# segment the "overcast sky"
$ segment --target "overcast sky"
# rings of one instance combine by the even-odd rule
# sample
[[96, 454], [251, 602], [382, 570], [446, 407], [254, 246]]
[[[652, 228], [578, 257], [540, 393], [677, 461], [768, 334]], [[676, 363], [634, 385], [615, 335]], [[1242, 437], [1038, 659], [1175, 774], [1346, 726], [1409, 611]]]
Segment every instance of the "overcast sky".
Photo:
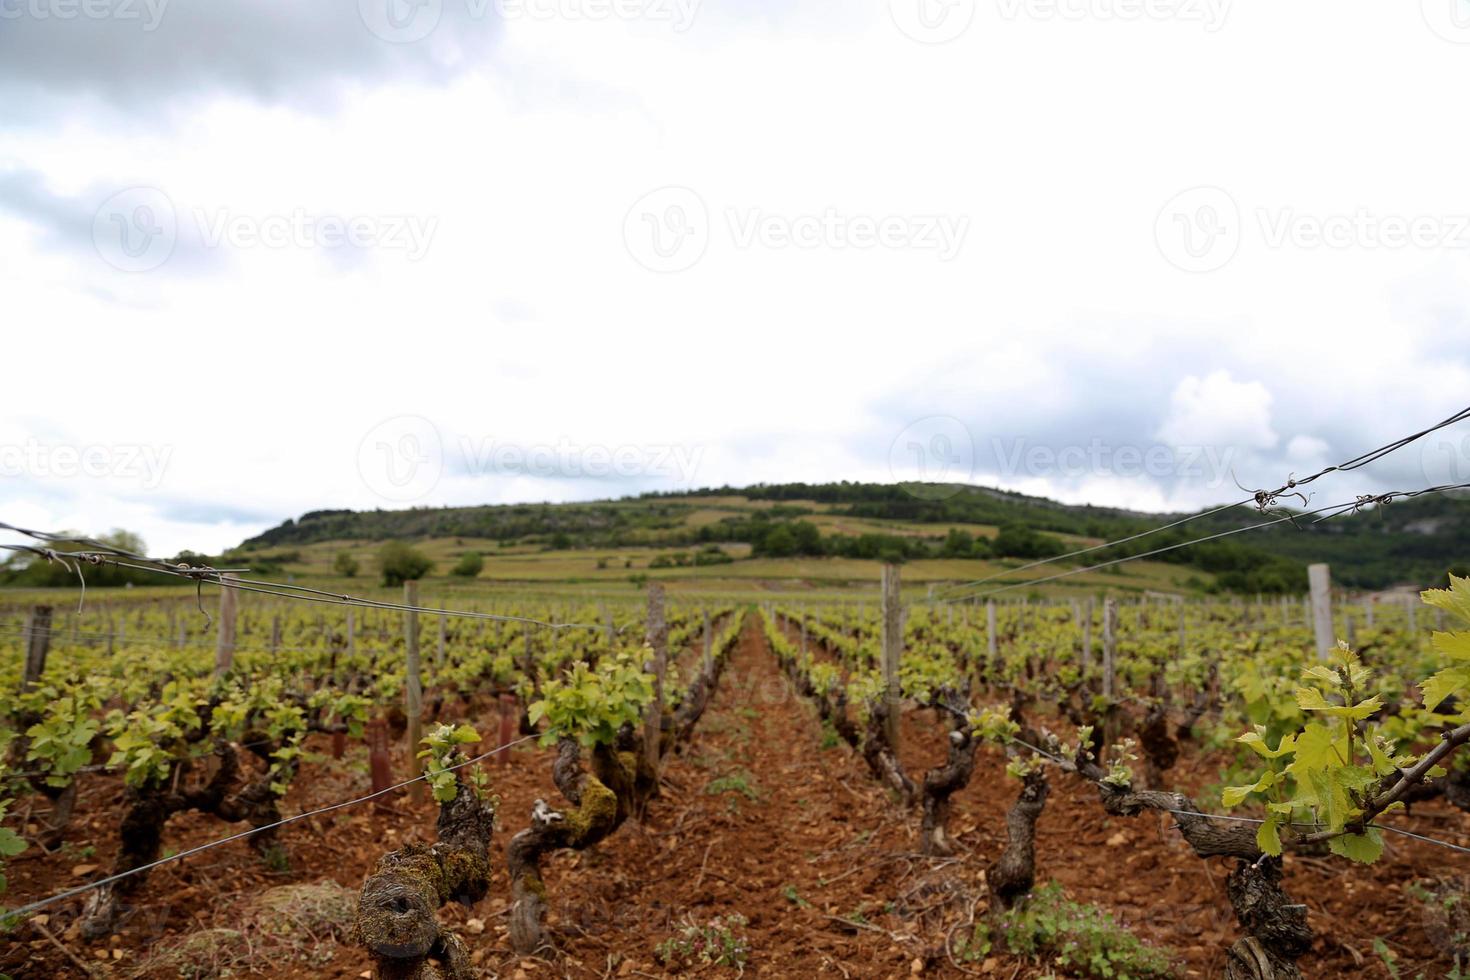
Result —
[[[1464, 97], [1470, 77], [1470, 0], [1231, 2], [1224, 0], [597, 0], [0, 0], [0, 313], [6, 368], [0, 381], [0, 520], [46, 528], [136, 529], [157, 553], [216, 550], [308, 509], [601, 498], [652, 489], [792, 480], [960, 480], [1149, 510], [1201, 507], [1350, 456], [1470, 405], [1470, 202]], [[1318, 504], [1470, 474], [1469, 424], [1363, 472], [1318, 483]]]

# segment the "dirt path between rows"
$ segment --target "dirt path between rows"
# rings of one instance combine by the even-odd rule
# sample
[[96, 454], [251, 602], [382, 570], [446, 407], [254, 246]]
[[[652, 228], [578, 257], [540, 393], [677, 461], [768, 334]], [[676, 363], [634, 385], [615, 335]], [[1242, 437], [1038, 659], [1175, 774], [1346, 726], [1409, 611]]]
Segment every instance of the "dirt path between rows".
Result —
[[797, 697], [766, 645], [756, 616], [749, 618], [709, 708], [691, 740], [667, 763], [665, 797], [654, 804], [646, 826], [627, 826], [591, 855], [558, 857], [546, 883], [553, 897], [552, 925], [566, 954], [561, 964], [520, 964], [531, 975], [664, 975], [669, 971], [652, 951], [687, 919], [704, 924], [716, 917], [743, 916], [750, 949], [746, 972], [759, 976], [790, 976], [809, 973], [841, 977], [910, 976], [922, 940], [866, 922], [881, 916], [919, 860], [905, 857], [913, 848], [909, 823], [855, 765], [845, 749], [823, 746], [823, 730], [813, 708]]

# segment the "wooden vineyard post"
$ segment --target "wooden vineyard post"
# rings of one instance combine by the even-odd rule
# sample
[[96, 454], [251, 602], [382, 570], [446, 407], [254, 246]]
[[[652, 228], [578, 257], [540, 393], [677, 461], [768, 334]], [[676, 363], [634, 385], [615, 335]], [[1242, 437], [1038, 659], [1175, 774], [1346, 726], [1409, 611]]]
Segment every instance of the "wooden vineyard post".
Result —
[[1179, 604], [1178, 641], [1179, 648], [1178, 653], [1179, 657], [1184, 657], [1187, 651], [1187, 604], [1182, 599]]
[[[406, 664], [405, 711], [407, 717], [408, 753], [408, 779], [418, 775], [417, 755], [421, 739], [422, 685], [421, 679], [418, 622], [417, 612], [410, 610], [405, 615]], [[418, 604], [418, 582], [411, 580], [404, 583], [404, 604], [412, 607]], [[412, 796], [416, 803], [423, 800], [423, 782], [413, 783]]]
[[987, 654], [986, 671], [989, 676], [988, 680], [993, 684], [998, 677], [999, 672], [998, 659], [998, 640], [997, 631], [996, 608], [993, 600], [988, 600], [986, 604], [987, 630]]
[[605, 638], [609, 650], [614, 650], [616, 647], [617, 635], [613, 616], [610, 609], [606, 603], [601, 603], [601, 610], [604, 626]]
[[1407, 611], [1408, 625], [1408, 631], [1412, 634], [1417, 633], [1417, 603], [1412, 599], [1408, 599], [1405, 603]]
[[1375, 627], [1375, 604], [1371, 600], [1365, 604], [1365, 616], [1366, 626], [1371, 629]]
[[648, 587], [648, 605], [646, 638], [652, 649], [652, 661], [644, 666], [654, 676], [654, 697], [646, 709], [644, 733], [644, 757], [651, 771], [657, 772], [660, 759], [660, 746], [662, 715], [663, 687], [666, 664], [667, 629], [663, 585], [652, 581]]
[[273, 615], [271, 636], [270, 643], [270, 651], [273, 655], [277, 653], [280, 647], [282, 632], [281, 622], [279, 614]]
[[355, 630], [355, 620], [354, 611], [350, 606], [346, 611], [346, 652], [350, 663], [355, 656], [356, 651]]
[[[392, 786], [391, 762], [387, 724], [383, 719], [373, 719], [365, 725], [365, 740], [368, 746], [372, 794], [380, 793]], [[383, 798], [379, 798], [376, 803], [377, 808], [386, 809], [388, 805]]]
[[902, 645], [902, 615], [900, 599], [900, 577], [898, 565], [885, 564], [882, 569], [882, 666], [884, 681], [884, 699], [887, 710], [885, 722], [889, 746], [896, 758], [899, 752], [901, 692], [899, 670]]
[[1105, 699], [1111, 699], [1114, 694], [1114, 672], [1117, 632], [1117, 602], [1112, 598], [1107, 598], [1104, 603], [1103, 642], [1103, 662], [1102, 693]]
[[438, 618], [438, 624], [435, 666], [435, 678], [443, 669], [446, 655], [447, 635], [447, 616], [443, 615], [444, 603], [440, 602], [441, 613]]
[[1095, 608], [1095, 599], [1088, 597], [1083, 622], [1082, 639], [1081, 670], [1084, 680], [1091, 668], [1092, 662], [1092, 633]]
[[712, 628], [711, 619], [708, 609], [703, 609], [703, 629], [702, 662], [704, 671], [707, 676], [712, 668]]
[[53, 611], [51, 606], [38, 605], [33, 607], [27, 618], [25, 633], [27, 642], [26, 647], [26, 655], [20, 692], [26, 693], [38, 684], [44, 672], [49, 649]]
[[238, 600], [238, 592], [233, 586], [222, 584], [238, 578], [234, 574], [226, 573], [221, 576], [219, 601], [217, 643], [214, 672], [216, 676], [223, 676], [232, 669], [236, 644]]
[[501, 750], [493, 757], [500, 766], [510, 765], [510, 753], [507, 748], [515, 738], [520, 711], [515, 695], [506, 693], [499, 696], [499, 739], [496, 747]]
[[808, 644], [807, 635], [807, 617], [803, 606], [800, 610], [800, 653], [804, 662], [806, 657]]
[[1327, 660], [1335, 643], [1332, 610], [1332, 600], [1329, 565], [1318, 563], [1309, 566], [1308, 571], [1311, 594], [1310, 602], [1317, 657], [1321, 660]]

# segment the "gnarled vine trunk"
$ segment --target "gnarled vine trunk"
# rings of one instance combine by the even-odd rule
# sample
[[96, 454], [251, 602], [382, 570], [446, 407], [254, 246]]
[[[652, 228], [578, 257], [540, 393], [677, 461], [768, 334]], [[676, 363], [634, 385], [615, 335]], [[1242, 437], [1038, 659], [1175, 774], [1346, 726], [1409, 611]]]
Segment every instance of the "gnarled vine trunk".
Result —
[[636, 778], [630, 753], [621, 753], [601, 747], [594, 751], [594, 768], [612, 780], [613, 786], [581, 768], [580, 748], [575, 739], [562, 738], [553, 767], [553, 780], [562, 794], [575, 809], [560, 812], [538, 799], [533, 809], [531, 826], [515, 835], [509, 845], [507, 854], [512, 890], [512, 904], [509, 915], [509, 935], [513, 949], [522, 955], [536, 952], [548, 944], [544, 926], [547, 897], [540, 866], [543, 856], [558, 849], [585, 849], [608, 837], [627, 817], [634, 803], [631, 794]]
[[436, 910], [451, 900], [470, 907], [486, 895], [490, 880], [489, 849], [496, 810], [493, 801], [480, 799], [465, 779], [456, 777], [456, 798], [440, 805], [436, 844], [411, 843], [382, 857], [363, 885], [353, 929], [355, 938], [372, 955], [377, 980], [470, 980], [474, 975], [465, 943], [438, 923]]
[[1038, 769], [1024, 776], [1022, 792], [1006, 814], [1007, 844], [1000, 857], [987, 870], [988, 887], [996, 901], [992, 908], [997, 911], [1011, 909], [1031, 891], [1035, 881], [1035, 829], [1049, 793], [1049, 784], [1043, 772]]
[[900, 804], [905, 807], [913, 806], [917, 802], [918, 790], [914, 783], [907, 775], [888, 741], [885, 727], [888, 706], [880, 697], [872, 702], [862, 750], [866, 761], [875, 778], [898, 794]]
[[976, 746], [966, 712], [941, 707], [950, 713], [950, 731], [948, 737], [948, 754], [946, 763], [927, 772], [923, 778], [922, 799], [921, 849], [927, 855], [948, 855], [953, 850], [946, 833], [951, 796], [967, 785], [974, 770]]

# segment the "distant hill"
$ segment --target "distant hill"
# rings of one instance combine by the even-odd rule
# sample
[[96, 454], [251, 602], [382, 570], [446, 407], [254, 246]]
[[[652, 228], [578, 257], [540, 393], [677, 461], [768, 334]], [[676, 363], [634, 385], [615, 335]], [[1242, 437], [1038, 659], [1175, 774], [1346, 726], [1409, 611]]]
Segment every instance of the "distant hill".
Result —
[[[310, 512], [243, 542], [238, 551], [251, 552], [323, 542], [464, 537], [566, 550], [636, 545], [689, 547], [732, 542], [751, 543], [755, 555], [834, 555], [891, 560], [920, 557], [1037, 557], [1078, 547], [1081, 541], [1112, 540], [1185, 517], [1063, 503], [985, 487], [843, 483], [727, 487], [585, 503], [508, 505], [363, 511], [331, 510]], [[1448, 568], [1470, 566], [1470, 499], [1439, 496], [1401, 502], [1320, 523], [1288, 523], [1170, 552], [1157, 558], [1213, 572], [1222, 588], [1245, 592], [1301, 591], [1307, 562], [1330, 561], [1336, 582], [1359, 588], [1436, 584]], [[1083, 559], [1092, 562], [1131, 555], [1271, 519], [1243, 506]]]

